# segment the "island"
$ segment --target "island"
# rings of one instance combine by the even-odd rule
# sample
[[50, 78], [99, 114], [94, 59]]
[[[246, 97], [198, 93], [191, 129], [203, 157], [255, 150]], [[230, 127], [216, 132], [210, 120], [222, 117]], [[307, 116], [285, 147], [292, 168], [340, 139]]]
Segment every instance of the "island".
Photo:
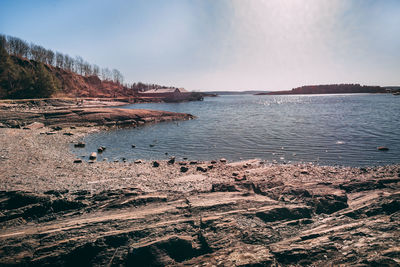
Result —
[[357, 84], [330, 84], [326, 85], [310, 85], [298, 87], [291, 90], [283, 91], [276, 91], [272, 92], [260, 93], [254, 95], [289, 95], [312, 94], [339, 94], [362, 93], [387, 93], [387, 89], [383, 87], [379, 86], [369, 86]]

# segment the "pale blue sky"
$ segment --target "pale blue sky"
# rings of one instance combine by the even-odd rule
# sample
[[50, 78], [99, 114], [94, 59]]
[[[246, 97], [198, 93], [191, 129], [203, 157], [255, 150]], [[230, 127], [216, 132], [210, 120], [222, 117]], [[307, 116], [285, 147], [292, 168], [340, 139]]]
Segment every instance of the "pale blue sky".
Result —
[[307, 84], [346, 83], [356, 83], [376, 85], [400, 85], [400, 1], [394, 0], [247, 0], [138, 0], [134, 1], [122, 0], [0, 0], [0, 32], [17, 37], [72, 56], [80, 55], [89, 62], [100, 66], [119, 69], [124, 75], [127, 82], [139, 81], [184, 87], [190, 90], [284, 90]]

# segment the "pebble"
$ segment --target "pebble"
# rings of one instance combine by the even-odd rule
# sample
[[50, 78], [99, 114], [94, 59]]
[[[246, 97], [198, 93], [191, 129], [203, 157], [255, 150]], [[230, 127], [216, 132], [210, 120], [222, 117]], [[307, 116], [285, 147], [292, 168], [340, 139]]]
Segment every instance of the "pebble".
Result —
[[208, 168], [204, 166], [197, 166], [196, 170], [199, 171], [203, 172], [207, 172]]
[[78, 144], [74, 144], [74, 147], [80, 148], [84, 148], [85, 147], [85, 143], [81, 142], [76, 143]]
[[72, 162], [75, 163], [82, 163], [82, 160], [80, 159], [76, 159]]
[[153, 161], [152, 166], [155, 167], [159, 167], [160, 164], [156, 161]]
[[175, 163], [175, 157], [171, 157], [168, 161], [167, 163], [170, 164], [170, 165]]
[[97, 153], [96, 152], [92, 152], [89, 157], [90, 160], [95, 160], [97, 157]]
[[179, 169], [181, 170], [179, 171], [184, 173], [188, 171], [188, 168], [183, 166]]

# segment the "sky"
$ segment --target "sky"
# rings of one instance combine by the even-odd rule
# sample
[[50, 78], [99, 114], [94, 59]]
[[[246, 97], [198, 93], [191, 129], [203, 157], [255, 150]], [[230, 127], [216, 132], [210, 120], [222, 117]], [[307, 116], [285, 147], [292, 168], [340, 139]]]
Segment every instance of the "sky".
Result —
[[400, 85], [400, 1], [395, 0], [175, 0], [6, 0], [0, 0], [0, 33], [13, 36], [73, 56], [80, 56], [92, 64], [120, 70], [123, 74], [126, 82], [143, 82], [174, 86], [199, 91], [224, 90], [287, 90], [304, 85], [339, 83], [357, 83], [369, 85]]

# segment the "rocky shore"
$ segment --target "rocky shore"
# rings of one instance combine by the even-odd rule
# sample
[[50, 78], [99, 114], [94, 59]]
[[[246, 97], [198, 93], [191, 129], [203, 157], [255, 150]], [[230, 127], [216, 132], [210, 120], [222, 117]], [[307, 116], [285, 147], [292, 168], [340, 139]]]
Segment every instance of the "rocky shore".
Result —
[[48, 100], [51, 102], [37, 101], [29, 101], [9, 103], [0, 103], [0, 127], [7, 128], [24, 128], [29, 129], [38, 127], [38, 123], [43, 126], [54, 126], [62, 127], [71, 126], [75, 127], [80, 126], [84, 126], [88, 127], [95, 126], [105, 126], [109, 127], [116, 126], [124, 126], [135, 127], [144, 123], [177, 120], [186, 120], [195, 118], [189, 114], [162, 111], [131, 109], [110, 108], [110, 106], [118, 106], [126, 104], [126, 102], [112, 101], [82, 101], [77, 104], [71, 101], [53, 100]]
[[231, 163], [221, 160], [205, 162], [187, 161], [181, 159], [153, 162], [114, 162], [74, 163], [75, 157], [68, 148], [81, 140], [84, 135], [102, 129], [98, 127], [81, 127], [63, 128], [50, 135], [42, 134], [54, 130], [47, 127], [34, 129], [0, 128], [0, 265], [77, 265], [114, 266], [118, 265], [137, 266], [246, 266], [325, 265], [398, 266], [400, 259], [399, 235], [400, 209], [400, 165], [365, 168], [346, 168], [305, 165], [271, 165], [258, 160]]

